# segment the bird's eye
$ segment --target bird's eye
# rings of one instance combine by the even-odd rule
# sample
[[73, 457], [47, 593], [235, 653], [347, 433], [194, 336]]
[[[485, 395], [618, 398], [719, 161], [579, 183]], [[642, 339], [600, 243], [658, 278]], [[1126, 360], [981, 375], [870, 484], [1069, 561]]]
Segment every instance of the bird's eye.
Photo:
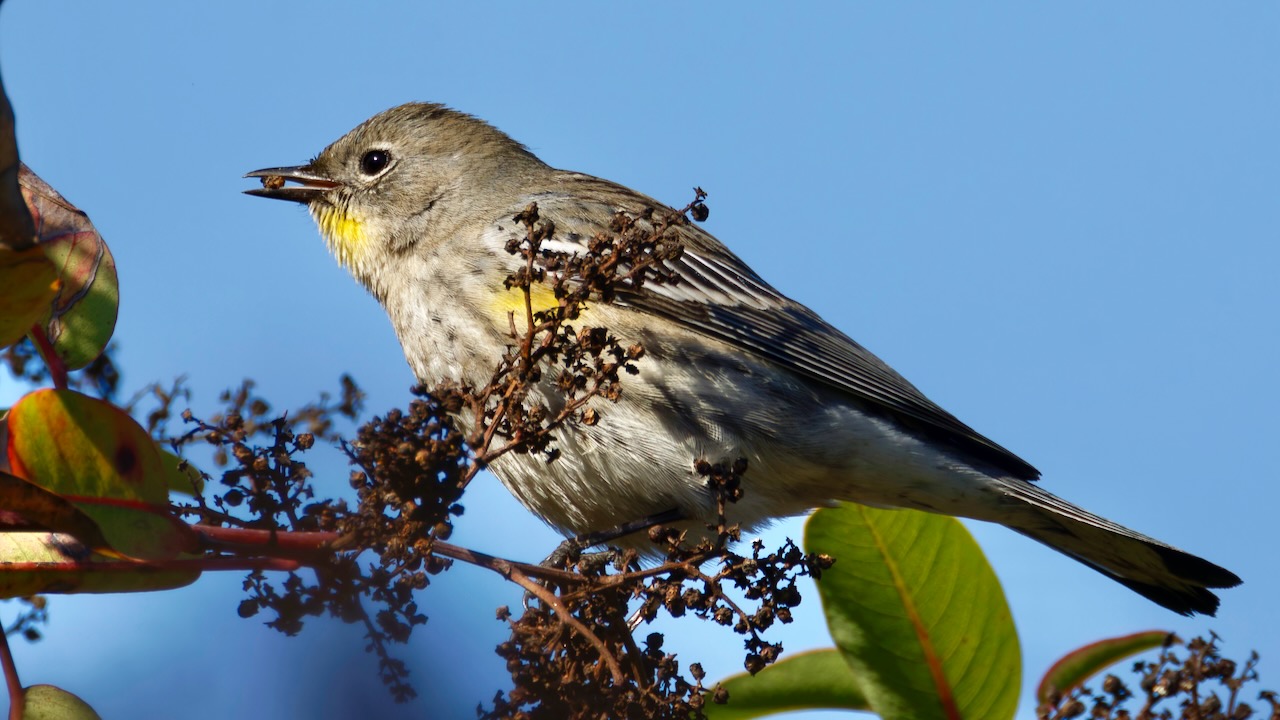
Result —
[[376, 175], [385, 169], [388, 165], [390, 161], [390, 156], [387, 151], [379, 149], [367, 151], [360, 160], [360, 166], [361, 172], [368, 176], [372, 176]]

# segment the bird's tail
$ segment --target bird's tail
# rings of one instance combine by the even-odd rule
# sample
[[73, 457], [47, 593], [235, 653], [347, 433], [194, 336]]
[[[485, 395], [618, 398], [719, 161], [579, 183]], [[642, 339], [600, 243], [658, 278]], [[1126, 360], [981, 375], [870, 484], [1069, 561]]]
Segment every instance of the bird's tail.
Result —
[[1090, 513], [1025, 481], [1011, 479], [1006, 481], [1005, 496], [1020, 501], [1021, 510], [998, 520], [1009, 527], [1089, 566], [1151, 600], [1183, 616], [1198, 613], [1214, 616], [1220, 599], [1208, 588], [1228, 588], [1241, 584], [1240, 578], [1224, 568]]

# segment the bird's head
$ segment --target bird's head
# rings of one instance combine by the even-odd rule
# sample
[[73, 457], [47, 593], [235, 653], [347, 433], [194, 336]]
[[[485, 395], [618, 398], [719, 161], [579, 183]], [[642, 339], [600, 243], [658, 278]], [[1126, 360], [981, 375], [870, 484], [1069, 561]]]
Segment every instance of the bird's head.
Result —
[[521, 145], [483, 121], [437, 104], [409, 103], [377, 114], [328, 146], [307, 165], [269, 168], [249, 172], [245, 177], [260, 178], [264, 186], [245, 191], [249, 195], [306, 203], [328, 246], [342, 264], [367, 285], [370, 272], [390, 255], [399, 255], [425, 243], [449, 241], [458, 227], [483, 218], [490, 205], [512, 197], [546, 166]]

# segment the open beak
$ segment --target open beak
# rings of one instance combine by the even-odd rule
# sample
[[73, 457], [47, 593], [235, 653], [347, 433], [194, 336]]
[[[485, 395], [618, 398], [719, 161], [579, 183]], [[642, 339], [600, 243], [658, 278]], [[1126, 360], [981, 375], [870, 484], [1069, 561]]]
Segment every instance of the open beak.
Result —
[[[260, 197], [291, 201], [306, 204], [318, 199], [331, 189], [338, 187], [340, 183], [314, 171], [308, 166], [297, 166], [261, 169], [245, 174], [245, 178], [261, 178], [263, 187], [243, 191], [247, 194]], [[286, 183], [297, 183], [290, 186]]]

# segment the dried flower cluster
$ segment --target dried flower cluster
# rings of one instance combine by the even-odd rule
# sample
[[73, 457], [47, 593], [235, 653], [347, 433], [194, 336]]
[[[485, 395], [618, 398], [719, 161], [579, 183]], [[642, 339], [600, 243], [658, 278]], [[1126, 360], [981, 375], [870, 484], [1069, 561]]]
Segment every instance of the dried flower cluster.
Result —
[[[713, 464], [702, 461], [697, 464], [719, 501], [715, 538], [687, 546], [683, 534], [661, 526], [650, 527], [649, 539], [666, 552], [666, 561], [646, 569], [636, 562], [636, 551], [601, 553], [579, 557], [572, 566], [583, 580], [570, 584], [541, 604], [532, 604], [515, 620], [506, 608], [499, 609], [499, 617], [510, 622], [512, 637], [497, 648], [513, 678], [514, 690], [495, 696], [493, 707], [480, 717], [528, 720], [560, 718], [701, 718], [706, 700], [701, 665], [690, 663], [686, 679], [675, 656], [663, 652], [663, 635], [650, 632], [641, 645], [634, 636], [635, 627], [664, 613], [672, 617], [692, 615], [730, 627], [745, 638], [745, 668], [754, 673], [778, 658], [782, 646], [763, 640], [762, 633], [775, 622], [791, 622], [791, 609], [802, 600], [794, 585], [801, 575], [818, 575], [833, 562], [829, 557], [806, 555], [789, 542], [777, 552], [767, 554], [759, 541], [753, 543], [750, 557], [733, 552], [729, 544], [738, 538], [738, 527], [727, 522], [724, 509], [740, 494], [739, 481], [747, 463]], [[757, 604], [754, 610], [743, 609], [732, 593]], [[724, 702], [728, 695], [718, 688], [710, 695], [713, 701]]]

